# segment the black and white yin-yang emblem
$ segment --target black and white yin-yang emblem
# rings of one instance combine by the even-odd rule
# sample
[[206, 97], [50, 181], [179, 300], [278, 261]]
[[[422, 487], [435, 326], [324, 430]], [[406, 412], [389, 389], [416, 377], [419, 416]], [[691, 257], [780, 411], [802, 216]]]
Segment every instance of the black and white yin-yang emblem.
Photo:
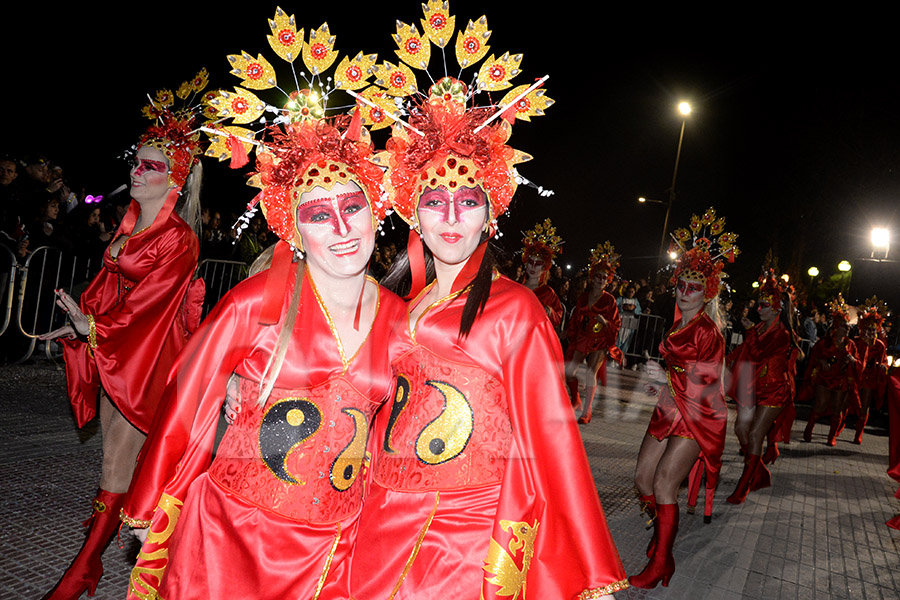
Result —
[[293, 484], [302, 484], [286, 469], [286, 461], [291, 451], [316, 433], [322, 425], [322, 415], [320, 409], [306, 398], [286, 398], [274, 404], [266, 411], [259, 429], [259, 447], [263, 461], [280, 480]]

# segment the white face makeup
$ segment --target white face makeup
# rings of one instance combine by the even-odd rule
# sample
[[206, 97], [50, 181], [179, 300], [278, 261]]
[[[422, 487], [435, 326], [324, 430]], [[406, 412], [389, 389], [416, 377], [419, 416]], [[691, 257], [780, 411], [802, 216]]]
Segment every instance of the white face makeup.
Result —
[[771, 323], [777, 319], [780, 311], [775, 311], [769, 299], [760, 299], [757, 309], [761, 320], [767, 324]]
[[704, 306], [704, 298], [705, 284], [701, 282], [679, 278], [677, 282], [675, 294], [677, 306], [683, 312], [681, 313], [699, 311]]
[[543, 274], [547, 268], [547, 265], [541, 257], [532, 255], [525, 261], [525, 268], [526, 276], [530, 279], [539, 279]]
[[432, 253], [435, 260], [448, 265], [457, 265], [466, 261], [474, 252], [478, 246], [488, 215], [486, 195], [481, 188], [460, 188], [451, 193], [442, 186], [438, 188], [423, 192], [418, 203], [417, 216], [424, 242]]
[[296, 216], [296, 224], [309, 265], [333, 276], [344, 277], [354, 276], [365, 270], [374, 247], [374, 235], [371, 210], [365, 195], [355, 183], [349, 182], [344, 184], [337, 184], [330, 190], [317, 187], [301, 194]]
[[131, 195], [136, 201], [155, 199], [166, 196], [169, 187], [168, 176], [169, 161], [160, 150], [152, 147], [144, 146], [139, 149], [135, 158], [135, 163], [131, 170]]

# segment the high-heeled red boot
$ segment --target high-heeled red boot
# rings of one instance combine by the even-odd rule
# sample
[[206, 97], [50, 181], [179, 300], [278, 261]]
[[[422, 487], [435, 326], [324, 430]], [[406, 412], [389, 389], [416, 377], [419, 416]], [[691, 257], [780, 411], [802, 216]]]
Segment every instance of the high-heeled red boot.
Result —
[[581, 415], [578, 419], [578, 424], [586, 424], [590, 423], [592, 416], [592, 411], [594, 394], [596, 390], [596, 386], [586, 389], [584, 409]]
[[744, 465], [744, 469], [734, 492], [725, 500], [729, 503], [734, 504], [742, 504], [745, 500], [750, 491], [751, 484], [754, 480], [755, 474], [758, 468], [762, 465], [760, 455], [749, 454]]
[[836, 440], [842, 429], [843, 429], [842, 424], [843, 419], [841, 414], [832, 414], [830, 422], [830, 428], [826, 444], [829, 446], [836, 446]]
[[820, 415], [815, 410], [811, 411], [809, 416], [807, 425], [804, 431], [803, 438], [804, 442], [811, 442], [811, 437], [814, 426], [818, 419]]
[[679, 513], [678, 504], [657, 504], [657, 518], [656, 522], [657, 534], [657, 541], [656, 546], [648, 564], [640, 574], [629, 577], [629, 582], [632, 586], [645, 589], [652, 589], [661, 581], [663, 586], [667, 587], [670, 579], [675, 570], [675, 563], [672, 551], [678, 528]]
[[769, 441], [767, 444], [766, 450], [763, 455], [762, 458], [763, 463], [767, 465], [770, 464], [774, 464], [774, 463], [780, 455], [780, 452], [778, 448], [777, 442]]
[[858, 445], [861, 444], [861, 440], [863, 435], [865, 426], [867, 422], [868, 417], [868, 413], [857, 416], [858, 418], [856, 425], [855, 435], [853, 443]]
[[657, 540], [657, 532], [656, 523], [657, 511], [655, 499], [655, 495], [651, 494], [652, 495], [639, 495], [639, 500], [641, 504], [641, 512], [648, 517], [647, 522], [648, 528], [653, 527], [653, 534], [647, 548], [647, 554], [648, 558], [652, 556]]
[[750, 455], [755, 458], [758, 463], [749, 484], [749, 491], [751, 492], [770, 487], [771, 485], [771, 473], [759, 457], [755, 455]]
[[578, 391], [579, 385], [577, 377], [573, 377], [566, 380], [566, 383], [569, 390], [570, 397], [574, 410], [577, 411], [582, 408], [582, 401]]
[[85, 541], [79, 552], [61, 579], [52, 590], [45, 595], [42, 600], [77, 600], [86, 589], [89, 596], [93, 596], [103, 572], [101, 556], [120, 524], [119, 512], [124, 503], [125, 493], [114, 494], [99, 488], [97, 495], [93, 502], [93, 511], [91, 517], [85, 524], [88, 528]]

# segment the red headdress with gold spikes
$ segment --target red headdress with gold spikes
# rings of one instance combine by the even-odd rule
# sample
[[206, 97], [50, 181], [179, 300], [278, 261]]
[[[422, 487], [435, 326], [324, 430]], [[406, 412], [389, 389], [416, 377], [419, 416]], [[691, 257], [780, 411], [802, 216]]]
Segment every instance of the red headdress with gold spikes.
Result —
[[523, 246], [522, 257], [524, 263], [529, 257], [534, 256], [540, 257], [547, 264], [551, 263], [555, 257], [562, 253], [562, 247], [563, 241], [557, 234], [555, 226], [553, 226], [551, 221], [548, 217], [543, 223], [538, 223], [531, 229], [524, 232], [522, 243]]
[[839, 293], [836, 298], [826, 304], [826, 306], [832, 318], [832, 327], [842, 324], [846, 326], [849, 322], [850, 316], [850, 308], [843, 299], [842, 294]]
[[595, 247], [591, 252], [589, 273], [592, 278], [595, 273], [602, 271], [607, 272], [607, 283], [612, 282], [619, 266], [619, 260], [621, 255], [616, 252], [611, 242], [607, 240], [603, 243]]
[[865, 300], [864, 304], [858, 307], [858, 315], [857, 324], [860, 330], [874, 327], [877, 333], [881, 331], [884, 320], [890, 313], [886, 304], [875, 296]]
[[[296, 213], [301, 194], [316, 187], [329, 190], [339, 183], [354, 182], [366, 193], [373, 216], [373, 228], [379, 229], [387, 210], [381, 186], [383, 171], [370, 161], [374, 148], [367, 129], [361, 125], [361, 116], [338, 115], [326, 116], [328, 98], [335, 89], [346, 91], [366, 87], [378, 56], [360, 52], [352, 59], [344, 57], [331, 76], [325, 76], [340, 55], [334, 47], [335, 40], [326, 23], [310, 31], [306, 41], [303, 29], [298, 30], [295, 19], [278, 7], [268, 26], [272, 33], [267, 39], [273, 51], [291, 66], [293, 82], [297, 82], [294, 61], [300, 57], [310, 74], [306, 87], [285, 93], [278, 85], [275, 69], [262, 55], [254, 57], [245, 52], [228, 56], [232, 74], [241, 79], [241, 87], [235, 87], [233, 92], [221, 91], [211, 104], [220, 120], [232, 122], [204, 129], [214, 140], [206, 154], [222, 160], [231, 158], [233, 168], [247, 163], [247, 153], [257, 152], [256, 170], [247, 184], [262, 189], [239, 221], [239, 229], [245, 229], [259, 202], [273, 232], [293, 247], [300, 241], [296, 231]], [[267, 103], [253, 92], [278, 88], [284, 95], [279, 106]], [[266, 124], [255, 131], [244, 126], [258, 121]], [[276, 115], [270, 122], [263, 117], [267, 112]]]
[[[208, 83], [208, 72], [202, 68], [192, 80], [183, 82], [174, 93], [169, 89], [159, 90], [142, 111], [145, 117], [156, 120], [141, 137], [137, 147], [152, 147], [161, 151], [169, 161], [169, 180], [170, 186], [179, 188], [183, 186], [191, 170], [203, 152], [203, 145], [199, 129], [195, 126], [197, 113], [201, 112], [208, 118], [214, 116], [214, 111], [209, 110], [209, 101], [216, 96], [216, 91], [200, 95]], [[183, 100], [184, 106], [173, 109], [176, 98]], [[196, 106], [191, 104], [199, 97], [201, 101]]]
[[739, 251], [735, 243], [738, 236], [732, 233], [724, 233], [725, 221], [724, 217], [717, 219], [715, 209], [711, 206], [700, 216], [692, 215], [689, 229], [679, 228], [672, 235], [679, 254], [676, 260], [676, 268], [671, 279], [673, 284], [680, 278], [705, 283], [704, 299], [708, 302], [718, 295], [723, 274], [724, 261], [733, 262]]
[[774, 311], [778, 311], [782, 309], [785, 294], [793, 296], [793, 287], [788, 285], [787, 281], [780, 277], [776, 277], [774, 269], [770, 269], [760, 277], [759, 282], [758, 296], [760, 302], [768, 302]]

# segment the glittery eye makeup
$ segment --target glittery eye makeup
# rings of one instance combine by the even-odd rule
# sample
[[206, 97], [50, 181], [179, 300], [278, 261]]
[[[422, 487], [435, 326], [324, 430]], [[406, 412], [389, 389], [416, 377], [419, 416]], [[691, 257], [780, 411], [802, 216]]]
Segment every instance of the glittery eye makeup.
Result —
[[484, 192], [477, 188], [461, 188], [452, 193], [442, 188], [428, 190], [422, 194], [419, 203], [420, 210], [426, 210], [440, 214], [444, 222], [451, 221], [451, 205], [454, 219], [458, 221], [466, 217], [468, 212], [480, 209], [486, 205], [486, 198]]
[[367, 208], [367, 201], [364, 193], [360, 191], [347, 194], [342, 194], [336, 197], [323, 197], [300, 205], [297, 209], [297, 222], [305, 224], [330, 225], [336, 233], [340, 234], [342, 224], [344, 230], [349, 229], [348, 221], [351, 217]]
[[680, 278], [677, 283], [677, 288], [679, 292], [686, 296], [692, 295], [696, 293], [701, 292], [704, 290], [703, 284], [696, 282], [688, 282]]
[[146, 159], [136, 159], [133, 165], [132, 170], [133, 175], [139, 176], [149, 172], [154, 172], [164, 174], [168, 173], [168, 168], [165, 162]]

